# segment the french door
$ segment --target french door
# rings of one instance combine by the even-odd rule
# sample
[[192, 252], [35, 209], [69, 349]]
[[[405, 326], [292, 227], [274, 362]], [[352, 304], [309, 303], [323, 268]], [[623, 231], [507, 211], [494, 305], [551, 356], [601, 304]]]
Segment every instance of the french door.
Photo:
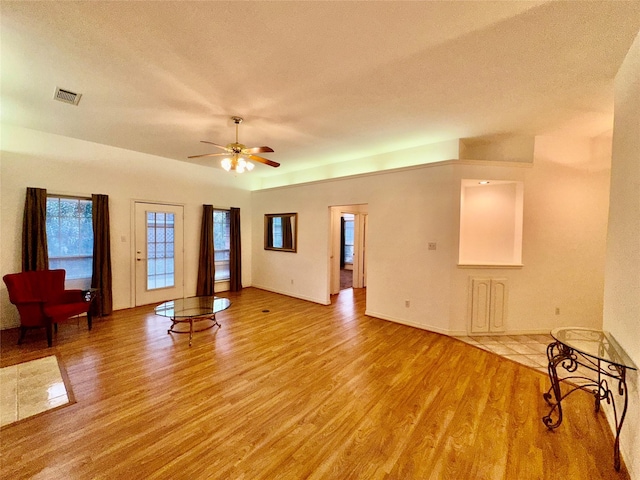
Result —
[[145, 305], [183, 297], [184, 269], [184, 258], [183, 245], [184, 241], [183, 222], [183, 207], [175, 205], [156, 204], [135, 202], [135, 306]]

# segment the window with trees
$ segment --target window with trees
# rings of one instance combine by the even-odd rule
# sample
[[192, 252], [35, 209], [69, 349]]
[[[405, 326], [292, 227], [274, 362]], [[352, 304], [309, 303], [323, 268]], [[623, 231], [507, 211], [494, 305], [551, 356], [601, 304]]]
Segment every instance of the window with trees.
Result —
[[213, 213], [214, 219], [214, 250], [215, 272], [215, 281], [222, 281], [230, 279], [230, 210], [214, 209]]
[[92, 211], [92, 202], [90, 198], [81, 198], [49, 195], [47, 199], [46, 214], [46, 225], [49, 261], [49, 269], [65, 269], [67, 280], [86, 280], [90, 283], [92, 274], [93, 240]]

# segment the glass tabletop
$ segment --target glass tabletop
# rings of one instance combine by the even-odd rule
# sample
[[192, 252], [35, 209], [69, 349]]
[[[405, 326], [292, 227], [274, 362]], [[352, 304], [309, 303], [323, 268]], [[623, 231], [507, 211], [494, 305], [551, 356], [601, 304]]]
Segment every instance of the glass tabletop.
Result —
[[193, 318], [202, 316], [211, 315], [229, 308], [231, 303], [229, 299], [220, 297], [208, 296], [202, 297], [192, 297], [174, 300], [163, 303], [155, 308], [155, 314], [162, 316], [169, 317], [173, 319], [180, 318]]
[[572, 327], [572, 328], [562, 327], [564, 328], [557, 328], [551, 331], [552, 337], [559, 342], [585, 355], [617, 365], [635, 370], [638, 369], [633, 361], [626, 353], [610, 333], [598, 330]]

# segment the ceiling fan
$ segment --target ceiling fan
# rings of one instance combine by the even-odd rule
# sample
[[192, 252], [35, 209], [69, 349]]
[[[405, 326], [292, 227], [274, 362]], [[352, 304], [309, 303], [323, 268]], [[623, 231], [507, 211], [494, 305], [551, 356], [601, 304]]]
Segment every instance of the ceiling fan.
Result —
[[245, 158], [274, 167], [278, 167], [281, 165], [276, 162], [254, 154], [266, 152], [274, 152], [274, 150], [268, 146], [252, 147], [248, 147], [238, 142], [238, 125], [243, 122], [243, 117], [233, 116], [231, 118], [234, 122], [236, 126], [236, 139], [234, 143], [230, 143], [224, 146], [208, 141], [202, 141], [200, 142], [212, 145], [225, 151], [227, 153], [213, 153], [190, 156], [187, 158], [196, 158], [214, 156], [225, 156], [221, 163], [222, 167], [227, 171], [232, 170], [241, 173], [246, 170], [251, 171], [254, 165], [246, 160]]

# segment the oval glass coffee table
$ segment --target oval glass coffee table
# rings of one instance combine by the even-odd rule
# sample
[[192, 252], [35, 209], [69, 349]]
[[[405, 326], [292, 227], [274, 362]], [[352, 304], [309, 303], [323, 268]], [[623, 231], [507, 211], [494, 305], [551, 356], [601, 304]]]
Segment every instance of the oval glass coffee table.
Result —
[[[193, 333], [209, 329], [215, 326], [219, 328], [222, 326], [216, 321], [216, 313], [226, 310], [231, 304], [230, 300], [226, 298], [211, 296], [205, 296], [201, 297], [191, 297], [169, 301], [155, 307], [155, 314], [161, 316], [170, 318], [172, 322], [172, 326], [168, 329], [168, 333], [189, 333], [189, 347], [192, 343]], [[176, 328], [177, 325], [181, 325], [189, 323], [189, 329]], [[194, 330], [194, 323], [207, 322], [203, 325]]]

